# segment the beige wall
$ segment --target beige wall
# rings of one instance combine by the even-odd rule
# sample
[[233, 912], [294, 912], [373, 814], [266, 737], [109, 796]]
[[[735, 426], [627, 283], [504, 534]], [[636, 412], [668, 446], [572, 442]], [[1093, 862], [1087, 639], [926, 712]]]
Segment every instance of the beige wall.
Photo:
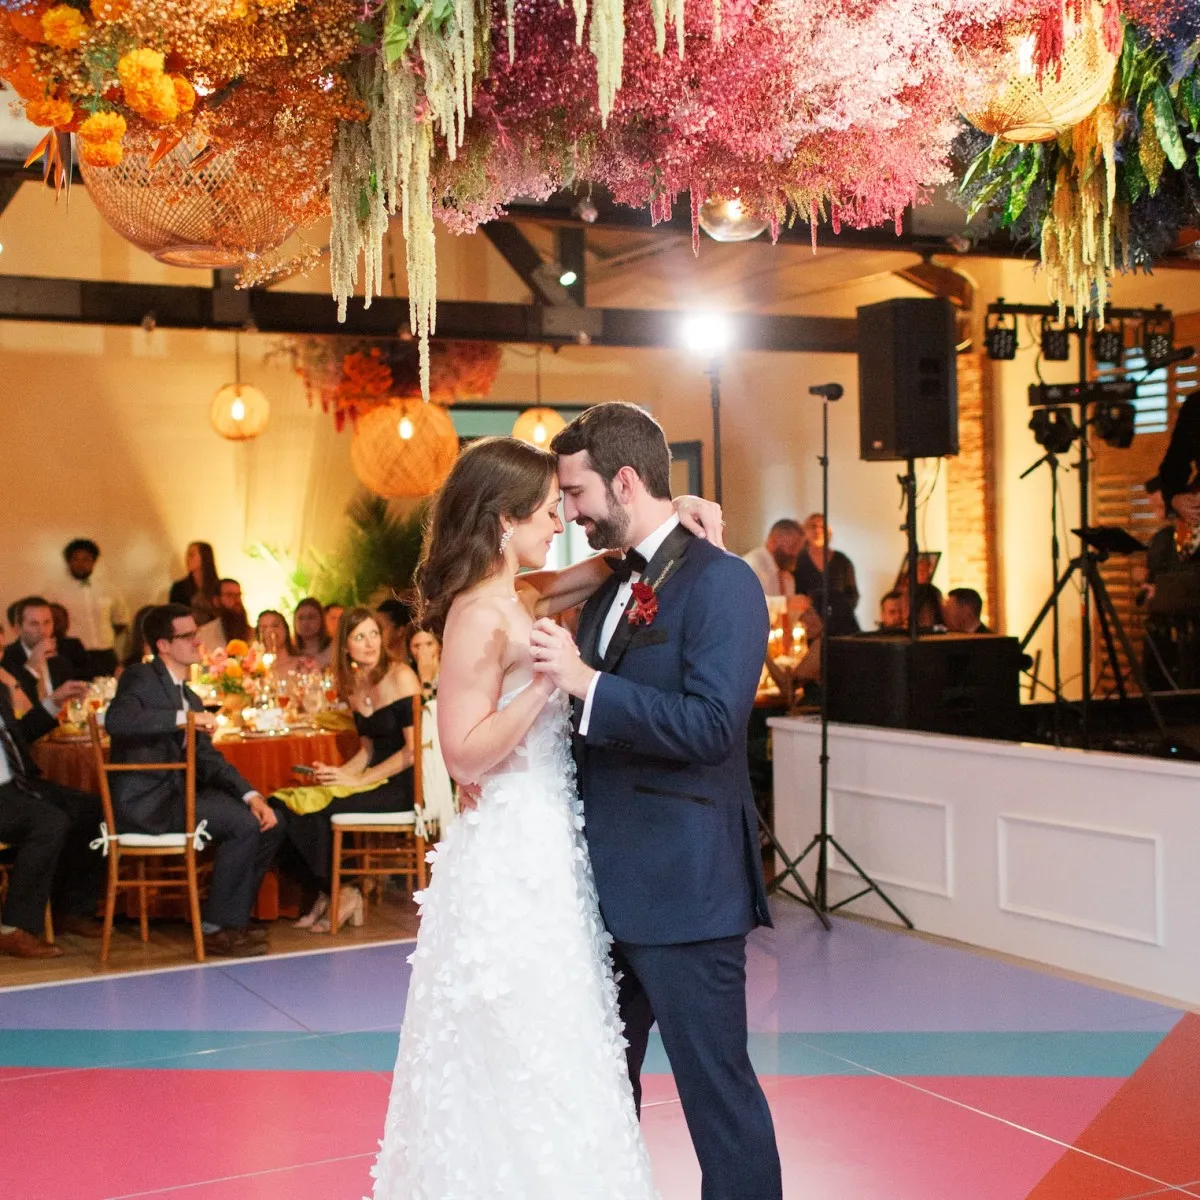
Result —
[[[269, 542], [294, 555], [310, 546], [329, 553], [337, 548], [345, 505], [356, 489], [348, 458], [349, 434], [336, 434], [328, 417], [307, 407], [301, 386], [283, 362], [264, 363], [269, 338], [243, 337], [244, 378], [262, 387], [272, 401], [272, 425], [258, 442], [238, 446], [219, 439], [207, 424], [209, 398], [233, 373], [230, 335], [32, 325], [0, 322], [0, 403], [8, 461], [15, 476], [0, 514], [0, 603], [41, 585], [61, 570], [59, 551], [68, 538], [87, 534], [102, 543], [106, 565], [135, 604], [158, 598], [180, 570], [183, 545], [200, 537], [214, 542], [222, 571], [242, 578], [252, 609], [275, 601], [283, 586], [278, 570], [246, 554], [256, 542]], [[806, 394], [809, 385], [836, 380], [847, 388], [844, 399], [831, 407], [831, 519], [836, 543], [856, 561], [864, 596], [858, 616], [869, 627], [904, 552], [897, 464], [865, 464], [858, 460], [857, 367], [853, 356], [734, 352], [722, 373], [725, 501], [732, 549], [749, 550], [775, 518], [819, 509], [820, 402]], [[723, 247], [706, 241], [696, 261], [684, 241], [650, 257], [596, 269], [592, 283], [593, 302], [630, 305], [693, 303], [850, 317], [858, 305], [916, 292], [889, 272], [914, 257], [894, 254], [817, 255], [796, 247]], [[1047, 481], [1043, 472], [1021, 483], [1017, 477], [1040, 453], [1029, 432], [1025, 389], [1032, 376], [1032, 353], [1026, 347], [1016, 363], [996, 365], [1000, 580], [1009, 632], [1022, 632], [1049, 590]], [[108, 232], [80, 190], [57, 207], [41, 188], [26, 187], [0, 219], [0, 272], [195, 284], [208, 282], [204, 274], [164, 268]], [[543, 397], [547, 402], [623, 399], [645, 404], [661, 418], [671, 439], [706, 442], [705, 480], [711, 490], [709, 383], [698, 364], [681, 351], [618, 351], [571, 347], [543, 355]], [[528, 296], [484, 238], [441, 239], [439, 282], [443, 296], [520, 302]], [[1043, 287], [1025, 264], [971, 260], [963, 265], [978, 284], [979, 307], [998, 297], [1041, 302]], [[1200, 289], [1189, 272], [1165, 272], [1118, 284], [1117, 303], [1165, 302], [1181, 312], [1200, 308]], [[526, 347], [508, 351], [493, 398], [521, 404], [534, 398], [533, 358]], [[947, 518], [944, 486], [939, 482], [921, 516], [923, 548], [945, 548]], [[1066, 522], [1075, 524], [1073, 474], [1064, 479]], [[286, 286], [321, 291], [321, 272]], [[396, 242], [398, 289], [404, 292], [403, 246]], [[937, 463], [920, 464], [922, 486], [933, 481]], [[938, 576], [943, 590], [960, 581]]]

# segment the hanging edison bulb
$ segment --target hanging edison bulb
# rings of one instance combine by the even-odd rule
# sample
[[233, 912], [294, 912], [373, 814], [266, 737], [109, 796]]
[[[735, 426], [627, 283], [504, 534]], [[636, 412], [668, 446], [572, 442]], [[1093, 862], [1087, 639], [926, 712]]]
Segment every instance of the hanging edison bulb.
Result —
[[566, 421], [556, 410], [545, 407], [533, 407], [521, 413], [514, 424], [512, 432], [513, 437], [533, 445], [540, 449], [548, 449], [551, 441], [566, 425]]
[[210, 406], [210, 421], [215, 432], [227, 439], [237, 441], [250, 440], [260, 435], [267, 426], [270, 414], [270, 406], [266, 396], [259, 388], [242, 383], [240, 364], [240, 335], [235, 333], [235, 382], [223, 386], [215, 395]]

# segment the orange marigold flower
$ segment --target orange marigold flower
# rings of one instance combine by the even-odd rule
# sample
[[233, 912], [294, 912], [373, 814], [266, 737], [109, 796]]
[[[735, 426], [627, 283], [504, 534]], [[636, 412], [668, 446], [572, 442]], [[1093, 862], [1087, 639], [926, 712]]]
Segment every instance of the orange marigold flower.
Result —
[[119, 140], [108, 140], [106, 141], [83, 141], [80, 145], [80, 155], [83, 162], [90, 166], [97, 167], [110, 167], [118, 165], [123, 160], [124, 152], [123, 146]]
[[249, 649], [248, 643], [241, 639], [234, 639], [229, 641], [226, 647], [226, 653], [231, 656], [235, 657], [239, 657], [248, 653]]
[[243, 670], [241, 664], [234, 660], [230, 660], [224, 667], [224, 675], [229, 678], [234, 679], [242, 678]]
[[87, 32], [87, 25], [79, 10], [67, 4], [58, 4], [43, 14], [42, 19], [43, 36], [46, 43], [59, 49], [70, 51], [79, 48]]
[[0, 79], [4, 79], [22, 99], [31, 100], [45, 97], [48, 90], [47, 80], [37, 74], [34, 65], [26, 58], [10, 68], [0, 71]]
[[120, 58], [117, 69], [119, 79], [122, 86], [127, 92], [140, 86], [144, 86], [147, 82], [162, 76], [164, 68], [164, 57], [161, 52], [144, 48], [129, 51]]
[[38, 0], [33, 6], [21, 11], [9, 11], [8, 16], [10, 25], [17, 34], [29, 41], [44, 44], [45, 38], [42, 26], [42, 17], [52, 6], [49, 0]]
[[168, 76], [164, 75], [159, 77], [144, 91], [137, 94], [136, 98], [129, 98], [130, 105], [147, 121], [154, 124], [168, 124], [174, 121], [179, 114], [179, 105], [174, 85]]
[[85, 143], [90, 142], [100, 143], [112, 141], [119, 142], [127, 131], [127, 124], [124, 117], [115, 112], [98, 112], [87, 118], [78, 131], [80, 140]]
[[170, 76], [174, 89], [179, 113], [188, 113], [193, 110], [196, 100], [196, 93], [192, 85], [184, 76], [176, 74]]
[[25, 114], [28, 120], [35, 125], [56, 128], [70, 124], [74, 117], [74, 110], [70, 102], [51, 97], [32, 99], [26, 103]]

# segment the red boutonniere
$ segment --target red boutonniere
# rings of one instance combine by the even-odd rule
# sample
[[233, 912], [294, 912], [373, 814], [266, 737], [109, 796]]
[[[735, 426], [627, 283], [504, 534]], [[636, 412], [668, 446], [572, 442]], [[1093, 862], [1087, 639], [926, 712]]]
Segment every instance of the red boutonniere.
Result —
[[633, 606], [628, 614], [628, 620], [631, 625], [650, 625], [656, 617], [658, 610], [658, 600], [655, 589], [645, 582], [639, 581], [632, 585]]

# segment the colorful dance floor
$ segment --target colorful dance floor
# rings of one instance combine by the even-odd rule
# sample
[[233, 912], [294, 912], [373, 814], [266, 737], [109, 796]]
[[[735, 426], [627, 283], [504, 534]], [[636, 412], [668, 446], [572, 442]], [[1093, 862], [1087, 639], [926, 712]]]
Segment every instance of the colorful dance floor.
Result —
[[[1090, 1200], [1200, 1196], [1200, 1016], [845, 919], [826, 935], [804, 910], [785, 901], [777, 905], [778, 926], [751, 939], [749, 990], [753, 1054], [775, 1115], [788, 1200]], [[369, 1192], [369, 1170], [384, 1115], [407, 978], [407, 943], [377, 945], [0, 992], [0, 1195], [9, 1200], [90, 1200], [169, 1196], [185, 1200], [356, 1200]], [[644, 1123], [664, 1200], [697, 1200], [700, 1179], [665, 1057], [653, 1049]]]

